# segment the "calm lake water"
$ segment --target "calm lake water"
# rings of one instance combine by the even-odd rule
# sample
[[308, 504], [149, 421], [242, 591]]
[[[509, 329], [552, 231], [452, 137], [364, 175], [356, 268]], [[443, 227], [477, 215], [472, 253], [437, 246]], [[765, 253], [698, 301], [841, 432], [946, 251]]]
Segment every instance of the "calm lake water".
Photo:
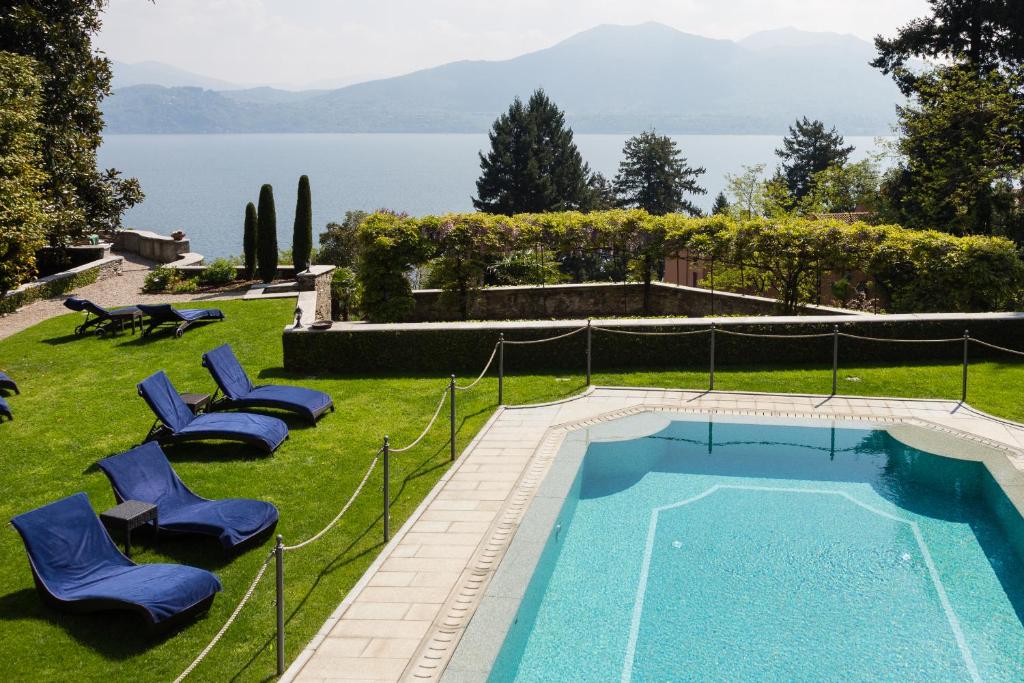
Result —
[[[301, 174], [309, 175], [312, 187], [314, 232], [319, 233], [327, 222], [342, 219], [346, 210], [387, 208], [418, 215], [471, 210], [479, 169], [478, 152], [488, 146], [487, 135], [417, 134], [257, 134], [245, 135], [108, 135], [99, 154], [100, 166], [117, 168], [140, 179], [147, 200], [127, 213], [124, 225], [166, 234], [180, 228], [188, 234], [193, 250], [212, 257], [240, 254], [245, 203], [256, 202], [261, 184], [271, 182], [275, 191], [280, 247], [290, 247], [297, 181]], [[773, 168], [781, 136], [673, 135], [690, 164], [708, 169], [701, 181], [709, 194], [696, 198], [696, 203], [708, 210], [716, 193], [724, 188], [726, 173], [738, 173], [743, 165], [766, 163]], [[616, 173], [626, 135], [576, 135], [577, 144], [590, 167], [612, 178]], [[856, 146], [855, 159], [862, 158], [878, 146], [875, 138], [850, 136], [846, 142]]]

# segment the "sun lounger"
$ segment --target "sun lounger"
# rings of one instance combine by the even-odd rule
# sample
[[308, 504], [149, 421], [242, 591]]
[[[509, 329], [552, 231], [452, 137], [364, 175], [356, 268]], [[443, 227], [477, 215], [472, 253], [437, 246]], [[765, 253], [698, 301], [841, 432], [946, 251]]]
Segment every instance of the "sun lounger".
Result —
[[0, 395], [0, 416], [6, 416], [8, 419], [13, 420], [13, 414], [9, 405], [5, 399]]
[[137, 307], [124, 307], [112, 309], [106, 309], [88, 300], [75, 296], [70, 296], [64, 302], [64, 306], [71, 310], [78, 312], [86, 312], [86, 320], [75, 328], [75, 335], [83, 335], [94, 327], [97, 334], [101, 336], [109, 332], [123, 329], [125, 323], [130, 324], [133, 335], [137, 321], [141, 331], [143, 312]]
[[99, 462], [99, 466], [110, 480], [118, 501], [137, 500], [158, 505], [159, 532], [193, 533], [217, 537], [225, 550], [233, 549], [273, 528], [278, 520], [278, 511], [272, 504], [250, 499], [231, 499], [209, 500], [196, 495], [181, 481], [158, 444], [149, 442], [121, 454], [109, 457]]
[[143, 333], [144, 336], [148, 335], [155, 329], [165, 324], [172, 324], [176, 326], [175, 337], [181, 337], [186, 329], [197, 322], [223, 320], [225, 316], [219, 309], [175, 309], [169, 304], [147, 305], [140, 304], [138, 308], [150, 319], [148, 325]]
[[256, 446], [269, 453], [274, 451], [288, 436], [288, 426], [278, 418], [247, 413], [209, 413], [194, 415], [174, 388], [166, 374], [161, 370], [137, 384], [138, 392], [158, 418], [144, 441], [158, 440], [162, 442], [219, 439], [242, 442]]
[[16, 394], [21, 393], [15, 381], [8, 375], [0, 370], [0, 390], [12, 391]]
[[114, 609], [130, 610], [141, 615], [150, 626], [166, 626], [208, 608], [222, 587], [217, 577], [208, 571], [188, 566], [169, 564], [136, 565], [119, 551], [95, 514], [85, 493], [78, 493], [15, 517], [11, 521], [24, 541], [36, 587], [45, 601], [53, 606], [73, 611], [92, 611]]
[[318, 418], [329, 410], [334, 411], [332, 398], [326, 393], [300, 387], [281, 385], [254, 385], [242, 367], [228, 344], [224, 344], [203, 355], [203, 364], [211, 373], [223, 397], [213, 403], [215, 409], [228, 408], [274, 408], [292, 412], [303, 416], [315, 425]]

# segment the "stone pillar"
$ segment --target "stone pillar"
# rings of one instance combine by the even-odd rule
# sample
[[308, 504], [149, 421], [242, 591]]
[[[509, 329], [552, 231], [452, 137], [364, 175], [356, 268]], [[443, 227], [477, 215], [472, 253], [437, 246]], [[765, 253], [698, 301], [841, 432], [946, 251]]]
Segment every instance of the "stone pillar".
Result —
[[314, 291], [316, 295], [316, 303], [315, 318], [331, 320], [331, 280], [336, 267], [332, 265], [312, 265], [309, 269], [295, 274], [299, 291]]

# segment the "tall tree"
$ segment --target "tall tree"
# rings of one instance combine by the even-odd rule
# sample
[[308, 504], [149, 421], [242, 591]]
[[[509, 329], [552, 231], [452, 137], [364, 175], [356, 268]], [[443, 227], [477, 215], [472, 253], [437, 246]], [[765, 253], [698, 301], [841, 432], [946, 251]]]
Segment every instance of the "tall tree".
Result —
[[564, 114], [547, 96], [542, 89], [537, 89], [525, 105], [517, 97], [507, 111], [495, 121], [489, 135], [491, 148], [488, 153], [479, 155], [482, 173], [476, 184], [478, 196], [471, 200], [478, 211], [510, 215], [517, 213], [556, 211], [586, 208], [592, 197], [590, 168], [584, 162], [573, 140], [573, 132], [565, 126]]
[[96, 164], [96, 151], [100, 144], [103, 125], [100, 103], [110, 92], [111, 73], [109, 61], [93, 49], [92, 38], [101, 28], [100, 15], [108, 0], [7, 0], [0, 8], [0, 49], [29, 57], [36, 60], [41, 81], [40, 136], [42, 165], [47, 177], [43, 189], [55, 219], [49, 223], [48, 240], [55, 245], [62, 245], [90, 231], [118, 228], [125, 210], [143, 198], [138, 181], [122, 178], [116, 170], [98, 171]]
[[929, 0], [932, 15], [913, 20], [899, 29], [895, 38], [875, 37], [875, 45], [879, 55], [871, 64], [893, 77], [906, 96], [915, 92], [918, 76], [906, 65], [912, 58], [951, 61], [965, 65], [979, 75], [1000, 66], [1013, 67], [1024, 65], [1024, 8], [1019, 0]]
[[776, 155], [783, 160], [781, 172], [790, 193], [796, 200], [802, 199], [810, 190], [813, 176], [818, 173], [832, 166], [845, 164], [854, 148], [850, 146], [844, 146], [844, 139], [834, 128], [827, 130], [822, 122], [817, 120], [811, 121], [804, 117], [790, 126], [789, 133], [783, 140], [783, 147], [776, 150]]
[[243, 243], [243, 258], [245, 278], [250, 281], [255, 275], [257, 259], [257, 229], [258, 219], [256, 207], [252, 202], [248, 202], [245, 208]]
[[297, 199], [293, 231], [293, 264], [296, 272], [300, 272], [308, 269], [312, 252], [312, 218], [311, 191], [308, 176], [302, 175], [299, 180], [297, 194]]
[[706, 172], [704, 167], [691, 168], [671, 137], [657, 135], [654, 129], [628, 139], [623, 148], [624, 158], [621, 163], [614, 184], [621, 206], [641, 208], [655, 215], [682, 212], [698, 216], [701, 210], [685, 196], [706, 194], [706, 189], [697, 184], [697, 178]]
[[278, 263], [278, 251], [276, 217], [276, 211], [272, 187], [270, 184], [264, 184], [261, 188], [258, 201], [257, 234], [257, 253], [258, 271], [260, 278], [264, 282], [271, 282], [276, 275]]
[[720, 191], [716, 196], [712, 208], [712, 215], [728, 215], [730, 210], [730, 204], [724, 192]]
[[0, 296], [19, 285], [33, 274], [35, 267], [35, 254], [45, 243], [44, 231], [47, 223], [46, 205], [40, 189], [45, 179], [38, 150], [37, 122], [40, 106], [40, 83], [34, 71], [34, 63], [31, 59], [5, 52], [0, 52]]

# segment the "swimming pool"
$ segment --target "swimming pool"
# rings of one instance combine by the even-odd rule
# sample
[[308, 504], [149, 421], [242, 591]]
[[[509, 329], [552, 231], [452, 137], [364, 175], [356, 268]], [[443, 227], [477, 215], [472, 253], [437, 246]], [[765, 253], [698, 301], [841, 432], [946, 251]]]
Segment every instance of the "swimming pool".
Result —
[[583, 444], [565, 493], [547, 526], [539, 554], [491, 671], [489, 681], [846, 680], [1024, 680], [1024, 525], [1018, 512], [983, 463], [934, 455], [905, 445], [885, 430], [677, 419], [647, 437]]

